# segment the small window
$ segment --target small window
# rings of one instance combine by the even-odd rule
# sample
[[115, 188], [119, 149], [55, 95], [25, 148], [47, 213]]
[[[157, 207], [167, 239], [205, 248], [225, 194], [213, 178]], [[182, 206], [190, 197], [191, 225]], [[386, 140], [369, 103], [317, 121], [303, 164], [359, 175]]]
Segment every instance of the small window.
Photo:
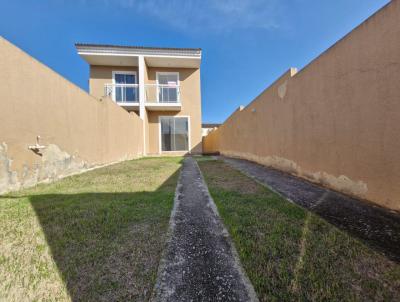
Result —
[[189, 151], [189, 126], [187, 117], [160, 117], [161, 127], [161, 151]]

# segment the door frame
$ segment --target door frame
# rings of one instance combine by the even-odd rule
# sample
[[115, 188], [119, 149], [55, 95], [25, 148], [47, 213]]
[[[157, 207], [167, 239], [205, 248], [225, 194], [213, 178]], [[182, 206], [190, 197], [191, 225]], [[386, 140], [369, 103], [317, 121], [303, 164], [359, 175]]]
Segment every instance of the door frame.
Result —
[[[159, 75], [176, 75], [177, 77], [177, 87], [181, 86], [180, 85], [180, 83], [179, 72], [173, 71], [165, 71], [161, 72], [156, 72], [156, 76], [157, 94], [157, 103], [159, 103], [159, 88], [160, 90], [159, 84], [160, 86], [159, 79]], [[180, 103], [180, 90], [181, 89], [177, 88], [177, 103]]]
[[[165, 153], [169, 153], [186, 152], [191, 153], [191, 129], [190, 116], [188, 115], [181, 115], [177, 116], [171, 115], [162, 115], [164, 116], [159, 116], [158, 119], [159, 127], [158, 125], [159, 133], [159, 138], [158, 142], [159, 146], [159, 154]], [[187, 118], [188, 122], [188, 148], [187, 150], [171, 151], [163, 151], [162, 148], [162, 144], [161, 125], [161, 120], [164, 118]]]
[[115, 80], [115, 75], [119, 74], [130, 75], [135, 75], [135, 80], [133, 84], [137, 84], [138, 79], [137, 77], [137, 73], [136, 71], [128, 70], [130, 71], [117, 70], [113, 70], [112, 73], [112, 79], [113, 89], [114, 87], [112, 94], [112, 98], [114, 102], [117, 102], [115, 98], [115, 94], [116, 88], [115, 84], [117, 84]]

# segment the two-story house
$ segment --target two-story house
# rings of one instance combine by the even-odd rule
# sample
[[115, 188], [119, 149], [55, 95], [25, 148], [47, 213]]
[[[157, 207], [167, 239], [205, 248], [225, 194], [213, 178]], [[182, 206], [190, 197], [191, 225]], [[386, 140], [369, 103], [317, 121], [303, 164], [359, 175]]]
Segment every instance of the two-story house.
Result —
[[201, 49], [195, 48], [169, 48], [126, 46], [87, 44], [77, 43], [76, 47], [79, 55], [90, 65], [89, 88], [89, 93], [98, 98], [110, 97], [116, 103], [128, 111], [134, 112], [143, 120], [144, 138], [144, 151], [144, 155], [163, 154], [202, 153], [201, 142], [202, 138], [201, 119], [201, 99], [200, 76]]

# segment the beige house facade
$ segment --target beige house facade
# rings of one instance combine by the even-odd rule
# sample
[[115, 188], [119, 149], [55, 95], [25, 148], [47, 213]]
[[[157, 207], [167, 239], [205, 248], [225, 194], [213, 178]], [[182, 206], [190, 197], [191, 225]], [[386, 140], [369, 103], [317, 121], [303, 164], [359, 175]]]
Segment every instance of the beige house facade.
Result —
[[202, 153], [201, 102], [201, 87], [200, 78], [201, 48], [165, 48], [88, 44], [76, 43], [77, 53], [89, 64], [89, 93], [96, 98], [109, 98], [130, 113], [139, 116], [143, 124], [143, 155], [180, 155], [188, 153]]

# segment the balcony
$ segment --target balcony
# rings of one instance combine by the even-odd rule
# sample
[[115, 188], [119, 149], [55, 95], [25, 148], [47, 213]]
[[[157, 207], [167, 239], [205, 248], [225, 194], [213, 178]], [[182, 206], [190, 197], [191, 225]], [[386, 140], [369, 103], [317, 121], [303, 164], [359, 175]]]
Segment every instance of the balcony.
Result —
[[[146, 84], [144, 87], [144, 105], [147, 110], [154, 111], [166, 110], [167, 111], [181, 111], [180, 92], [180, 86], [175, 84]], [[104, 90], [105, 96], [108, 96], [119, 105], [125, 108], [136, 110], [138, 110], [140, 106], [140, 101], [139, 84], [105, 84]]]
[[139, 84], [105, 84], [104, 89], [104, 94], [109, 97], [119, 105], [125, 107], [135, 109], [139, 108]]
[[181, 110], [180, 93], [180, 86], [175, 84], [145, 84], [145, 107], [149, 110], [168, 110], [179, 111]]

